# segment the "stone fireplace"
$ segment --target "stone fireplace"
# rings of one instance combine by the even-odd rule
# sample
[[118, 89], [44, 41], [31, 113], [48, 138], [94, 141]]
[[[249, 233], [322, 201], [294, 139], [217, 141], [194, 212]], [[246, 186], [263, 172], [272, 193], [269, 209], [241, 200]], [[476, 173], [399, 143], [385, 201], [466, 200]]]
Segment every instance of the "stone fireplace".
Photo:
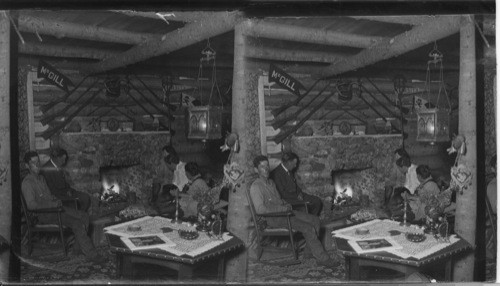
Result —
[[169, 132], [105, 132], [99, 133], [85, 132], [77, 133], [62, 133], [57, 140], [59, 146], [67, 150], [69, 155], [67, 170], [71, 183], [77, 190], [90, 193], [97, 201], [103, 193], [111, 188], [126, 197], [128, 193], [135, 192], [138, 201], [147, 202], [152, 185], [153, 178], [157, 176], [161, 158], [162, 147], [168, 144], [170, 137]]
[[[353, 136], [327, 136], [293, 137], [291, 141], [291, 150], [297, 153], [301, 161], [297, 174], [305, 188], [307, 192], [318, 196], [324, 200], [328, 197], [332, 197], [349, 192], [354, 199], [358, 199], [362, 195], [368, 196], [371, 206], [380, 207], [384, 204], [384, 189], [386, 181], [393, 167], [394, 158], [394, 150], [401, 147], [402, 143], [401, 135], [355, 135]], [[331, 182], [333, 173], [335, 180]]]

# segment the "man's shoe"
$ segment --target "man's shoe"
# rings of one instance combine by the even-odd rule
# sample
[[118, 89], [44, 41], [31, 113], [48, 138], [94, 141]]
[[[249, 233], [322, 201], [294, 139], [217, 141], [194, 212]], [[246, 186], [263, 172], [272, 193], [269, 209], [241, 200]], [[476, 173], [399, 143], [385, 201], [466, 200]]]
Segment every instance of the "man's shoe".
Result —
[[316, 264], [319, 266], [327, 267], [328, 268], [332, 268], [340, 266], [340, 263], [336, 261], [332, 260], [334, 259], [329, 258], [329, 259], [321, 261], [317, 261]]

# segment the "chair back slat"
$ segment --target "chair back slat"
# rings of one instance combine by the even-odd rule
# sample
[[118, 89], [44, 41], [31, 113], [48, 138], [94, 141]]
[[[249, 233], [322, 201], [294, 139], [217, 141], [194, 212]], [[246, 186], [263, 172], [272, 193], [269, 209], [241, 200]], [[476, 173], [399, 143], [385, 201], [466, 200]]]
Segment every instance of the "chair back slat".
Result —
[[492, 230], [496, 242], [496, 233], [497, 233], [496, 229], [497, 229], [495, 216], [496, 216], [493, 211], [493, 209], [488, 197], [487, 196], [485, 197], [486, 207], [487, 213], [490, 220], [490, 221], [492, 228], [493, 232]]
[[22, 191], [20, 193], [22, 209], [26, 219], [28, 227], [30, 228], [36, 225], [38, 219], [36, 215], [28, 210], [27, 204], [23, 194]]
[[256, 229], [257, 236], [261, 237], [260, 236], [260, 231], [258, 223], [258, 218], [252, 199], [250, 193], [250, 188], [247, 188], [246, 191], [245, 191], [248, 202], [250, 209], [251, 214], [255, 229]]

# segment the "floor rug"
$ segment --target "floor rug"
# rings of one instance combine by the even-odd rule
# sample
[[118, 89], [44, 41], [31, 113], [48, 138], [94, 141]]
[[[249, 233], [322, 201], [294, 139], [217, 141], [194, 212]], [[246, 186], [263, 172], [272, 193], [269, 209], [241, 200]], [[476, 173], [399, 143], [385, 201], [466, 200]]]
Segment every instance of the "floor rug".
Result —
[[[334, 252], [330, 252], [330, 257], [339, 262], [339, 266], [332, 269], [321, 266], [317, 266], [314, 258], [304, 258], [301, 254], [299, 257], [300, 264], [286, 266], [274, 265], [253, 260], [250, 260], [248, 266], [248, 283], [271, 282], [295, 283], [300, 282], [334, 282], [345, 281], [345, 269], [342, 257], [338, 255]], [[289, 260], [294, 258], [287, 256], [282, 256], [275, 258], [267, 259], [263, 256], [262, 260], [272, 263], [273, 262], [278, 263], [284, 260]]]

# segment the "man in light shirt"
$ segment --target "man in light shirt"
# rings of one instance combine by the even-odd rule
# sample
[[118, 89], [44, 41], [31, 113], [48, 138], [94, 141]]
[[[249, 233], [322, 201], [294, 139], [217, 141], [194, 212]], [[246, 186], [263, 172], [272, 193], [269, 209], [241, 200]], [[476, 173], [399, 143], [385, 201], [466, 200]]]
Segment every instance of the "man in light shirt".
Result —
[[417, 188], [420, 184], [420, 182], [418, 179], [416, 170], [418, 166], [414, 164], [411, 163], [411, 160], [409, 156], [401, 156], [396, 162], [396, 164], [401, 172], [406, 175], [405, 176], [405, 180], [404, 187], [408, 189], [410, 193], [410, 194], [414, 195]]
[[172, 171], [173, 171], [173, 179], [172, 184], [176, 185], [181, 193], [182, 191], [183, 193], [185, 187], [189, 182], [185, 172], [185, 167], [186, 163], [180, 161], [177, 155], [173, 153], [170, 153], [165, 159], [168, 168]]

